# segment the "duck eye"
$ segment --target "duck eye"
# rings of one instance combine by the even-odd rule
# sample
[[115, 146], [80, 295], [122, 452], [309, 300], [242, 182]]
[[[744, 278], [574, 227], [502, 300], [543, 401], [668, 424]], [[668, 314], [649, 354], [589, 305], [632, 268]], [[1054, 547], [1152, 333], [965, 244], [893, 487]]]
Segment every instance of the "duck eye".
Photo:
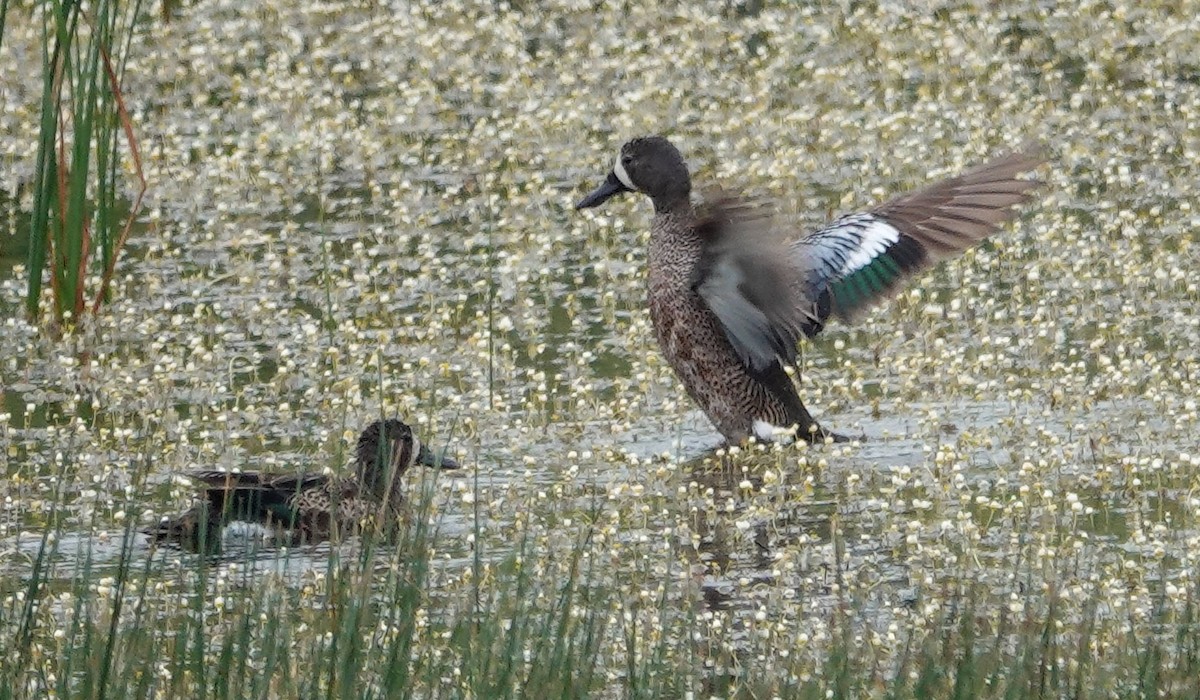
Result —
[[633, 159], [632, 155], [628, 154], [622, 154], [621, 158], [621, 162], [623, 166], [628, 166], [632, 163]]

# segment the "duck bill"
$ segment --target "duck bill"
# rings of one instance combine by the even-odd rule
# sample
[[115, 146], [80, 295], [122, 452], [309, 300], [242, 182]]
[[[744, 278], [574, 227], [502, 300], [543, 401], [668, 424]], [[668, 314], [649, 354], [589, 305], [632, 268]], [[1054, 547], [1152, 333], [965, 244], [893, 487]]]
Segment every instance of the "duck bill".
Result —
[[421, 446], [416, 462], [421, 465], [448, 470], [460, 469], [461, 465], [450, 457], [443, 455], [440, 458], [436, 455], [424, 445]]
[[610, 171], [605, 181], [598, 187], [576, 204], [576, 209], [592, 208], [598, 206], [617, 194], [632, 191], [622, 183], [615, 173]]

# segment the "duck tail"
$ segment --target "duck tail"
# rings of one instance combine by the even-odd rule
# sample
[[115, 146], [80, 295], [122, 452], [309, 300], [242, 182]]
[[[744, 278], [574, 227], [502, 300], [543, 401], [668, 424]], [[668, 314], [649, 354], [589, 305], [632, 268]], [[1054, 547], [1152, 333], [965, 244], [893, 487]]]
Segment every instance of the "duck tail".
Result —
[[164, 517], [156, 524], [141, 530], [155, 545], [162, 544], [174, 545], [193, 551], [219, 549], [222, 526], [219, 515], [207, 504], [198, 504], [174, 517]]

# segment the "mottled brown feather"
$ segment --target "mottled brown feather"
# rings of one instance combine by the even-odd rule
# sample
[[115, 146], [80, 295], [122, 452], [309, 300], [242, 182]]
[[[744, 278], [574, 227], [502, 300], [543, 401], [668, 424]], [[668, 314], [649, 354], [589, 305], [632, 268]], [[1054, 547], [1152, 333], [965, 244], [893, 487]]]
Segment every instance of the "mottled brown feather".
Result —
[[[781, 427], [796, 425], [800, 437], [816, 440], [828, 435], [807, 412], [782, 364], [795, 359], [795, 342], [801, 334], [818, 334], [831, 312], [848, 318], [859, 308], [894, 293], [909, 276], [984, 239], [1013, 216], [1013, 207], [1027, 200], [1038, 182], [1017, 178], [1042, 162], [1040, 154], [1032, 148], [1005, 156], [839, 221], [806, 237], [784, 237], [771, 221], [771, 208], [717, 191], [707, 193], [707, 205], [695, 206], [690, 202], [691, 179], [681, 154], [665, 137], [653, 136], [632, 139], [620, 148], [617, 164], [604, 183], [578, 202], [577, 208], [592, 208], [623, 192], [636, 191], [649, 196], [654, 206], [648, 261], [648, 305], [658, 344], [687, 391], [727, 440], [737, 443], [756, 433], [763, 423]], [[868, 265], [890, 251], [888, 275]], [[889, 242], [888, 232], [899, 232], [899, 240]], [[832, 289], [840, 279], [849, 286]], [[864, 266], [861, 257], [873, 255]]]

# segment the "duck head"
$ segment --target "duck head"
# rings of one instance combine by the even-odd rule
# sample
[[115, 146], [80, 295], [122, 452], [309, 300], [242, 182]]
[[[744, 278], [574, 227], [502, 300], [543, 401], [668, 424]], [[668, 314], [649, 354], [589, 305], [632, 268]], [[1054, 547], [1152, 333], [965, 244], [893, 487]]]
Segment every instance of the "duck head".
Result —
[[447, 456], [438, 457], [416, 436], [408, 425], [396, 418], [372, 422], [360, 435], [356, 449], [357, 475], [368, 491], [380, 498], [397, 489], [400, 475], [416, 464], [445, 469], [458, 469], [461, 465]]
[[597, 207], [615, 195], [626, 192], [639, 192], [648, 195], [654, 203], [656, 211], [666, 211], [679, 202], [687, 202], [691, 191], [690, 177], [685, 161], [676, 147], [664, 137], [658, 136], [634, 138], [621, 146], [611, 169], [604, 182], [576, 204], [576, 209]]

